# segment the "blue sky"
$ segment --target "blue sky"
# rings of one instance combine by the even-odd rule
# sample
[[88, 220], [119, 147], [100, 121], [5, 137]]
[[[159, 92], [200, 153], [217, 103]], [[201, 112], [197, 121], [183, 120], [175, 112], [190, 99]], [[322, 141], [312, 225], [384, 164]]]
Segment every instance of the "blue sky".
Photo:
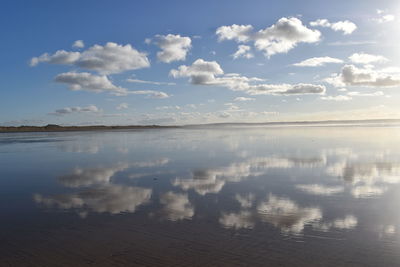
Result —
[[341, 119], [400, 118], [400, 111], [398, 107], [400, 80], [400, 64], [399, 34], [400, 3], [395, 1], [133, 1], [3, 1], [0, 13], [0, 29], [2, 33], [0, 70], [2, 74], [0, 94], [0, 125], [43, 124], [182, 124], [220, 122], [250, 122]]

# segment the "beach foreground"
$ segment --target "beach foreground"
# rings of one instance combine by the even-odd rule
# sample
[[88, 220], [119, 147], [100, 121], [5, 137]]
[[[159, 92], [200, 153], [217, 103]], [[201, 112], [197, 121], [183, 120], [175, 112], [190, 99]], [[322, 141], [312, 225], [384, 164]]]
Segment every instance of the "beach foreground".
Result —
[[239, 266], [396, 266], [400, 263], [398, 230], [400, 219], [398, 214], [400, 185], [400, 128], [367, 126], [359, 127], [210, 127], [81, 132], [15, 133], [0, 133], [0, 209], [2, 216], [0, 255], [0, 266]]

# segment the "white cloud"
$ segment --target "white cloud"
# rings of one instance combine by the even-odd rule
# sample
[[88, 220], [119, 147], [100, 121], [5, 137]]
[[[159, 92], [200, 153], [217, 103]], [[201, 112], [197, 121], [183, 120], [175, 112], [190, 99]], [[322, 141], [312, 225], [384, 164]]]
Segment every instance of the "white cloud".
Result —
[[251, 40], [252, 40], [253, 30], [253, 26], [249, 25], [238, 25], [234, 24], [230, 26], [222, 26], [217, 29], [216, 32], [219, 41], [230, 40], [234, 40], [238, 42], [247, 42]]
[[72, 47], [77, 48], [84, 48], [85, 45], [83, 41], [81, 40], [77, 40], [73, 43]]
[[347, 93], [348, 96], [368, 96], [366, 97], [371, 96], [382, 96], [385, 94], [381, 91], [377, 91], [372, 93], [363, 93], [356, 91], [352, 91]]
[[156, 107], [156, 110], [167, 110], [174, 109], [179, 110], [182, 108], [179, 106], [159, 106], [161, 107]]
[[388, 62], [389, 60], [383, 56], [379, 55], [375, 55], [364, 53], [353, 53], [349, 58], [353, 63], [360, 64], [382, 63]]
[[303, 67], [311, 67], [322, 66], [328, 63], [335, 63], [339, 64], [344, 62], [340, 59], [329, 57], [325, 56], [327, 57], [315, 57], [304, 60], [298, 63], [293, 64], [294, 66]]
[[38, 57], [31, 58], [30, 66], [35, 66], [41, 62], [45, 62], [53, 64], [73, 64], [84, 69], [93, 70], [103, 74], [109, 74], [118, 73], [126, 71], [149, 67], [150, 63], [145, 53], [140, 52], [128, 44], [123, 46], [109, 41], [105, 46], [95, 45], [84, 51], [82, 53], [78, 52], [69, 52], [62, 50], [57, 51], [54, 55], [50, 55], [46, 53]]
[[283, 95], [306, 94], [324, 94], [326, 90], [325, 86], [321, 85], [305, 84], [301, 83], [292, 85], [290, 84], [264, 84], [258, 82], [265, 81], [262, 79], [245, 77], [238, 74], [224, 74], [224, 72], [220, 66], [216, 61], [205, 61], [202, 59], [198, 59], [190, 66], [182, 65], [177, 69], [170, 70], [170, 75], [176, 78], [181, 77], [189, 77], [192, 84], [201, 85], [212, 85], [221, 86], [236, 91], [243, 91], [251, 95]]
[[56, 76], [55, 81], [61, 83], [67, 84], [69, 87], [69, 89], [75, 91], [82, 90], [99, 93], [100, 92], [108, 92], [115, 95], [120, 96], [131, 94], [142, 95], [146, 95], [151, 98], [168, 98], [169, 96], [167, 93], [159, 91], [149, 90], [143, 90], [129, 91], [125, 88], [120, 87], [116, 86], [109, 80], [107, 76], [103, 75], [95, 75], [90, 73], [84, 72], [79, 73], [75, 72], [69, 72], [67, 73], [63, 73]]
[[378, 9], [377, 12], [377, 14], [380, 16], [377, 18], [371, 19], [374, 21], [378, 23], [383, 23], [390, 22], [395, 20], [395, 15], [391, 14], [387, 14], [387, 12], [383, 10]]
[[127, 103], [123, 103], [119, 104], [116, 108], [118, 110], [126, 109], [129, 108], [129, 104]]
[[99, 45], [95, 45], [91, 47], [87, 50], [82, 53], [80, 58], [76, 65], [86, 69], [98, 71], [99, 73], [106, 74], [118, 73], [123, 72], [128, 70], [132, 70], [149, 67], [150, 63], [145, 53], [140, 52], [134, 48], [129, 44], [123, 46], [112, 42], [108, 42], [103, 46]]
[[77, 72], [66, 72], [68, 73], [63, 73], [56, 76], [55, 79], [56, 82], [63, 83], [68, 85], [70, 90], [76, 91], [80, 90], [84, 90], [98, 93], [99, 92], [109, 92], [116, 95], [126, 95], [128, 91], [124, 88], [116, 86], [109, 80], [107, 76], [103, 75], [95, 75], [90, 73], [84, 72], [79, 73]]
[[251, 52], [251, 47], [246, 45], [239, 45], [238, 48], [238, 50], [232, 55], [234, 59], [236, 59], [241, 57], [249, 59], [249, 58], [253, 58], [254, 56]]
[[79, 59], [81, 55], [80, 52], [70, 52], [63, 50], [58, 50], [57, 52], [52, 55], [47, 54], [49, 53], [42, 54], [41, 56], [37, 57], [33, 57], [30, 62], [30, 66], [35, 66], [42, 62], [44, 62], [52, 64], [73, 64]]
[[382, 87], [392, 87], [400, 85], [400, 73], [393, 74], [387, 73], [381, 70], [376, 70], [369, 68], [358, 68], [353, 65], [345, 65], [342, 69], [340, 74], [333, 75], [333, 76], [325, 79], [325, 81], [335, 86], [340, 87], [345, 85], [352, 86]]
[[350, 34], [357, 29], [357, 25], [352, 22], [347, 20], [343, 21], [339, 21], [334, 23], [329, 22], [327, 19], [318, 19], [318, 20], [310, 22], [310, 25], [314, 27], [320, 26], [321, 27], [326, 27], [330, 28], [335, 31], [341, 31], [346, 35]]
[[147, 81], [145, 80], [135, 79], [130, 78], [126, 80], [127, 82], [136, 83], [146, 84], [159, 85], [176, 85], [175, 83], [163, 82]]
[[320, 32], [316, 30], [312, 30], [303, 25], [300, 19], [292, 17], [288, 18], [284, 17], [280, 19], [273, 25], [257, 32], [253, 32], [253, 27], [250, 25], [238, 25], [234, 24], [230, 26], [221, 26], [216, 31], [219, 41], [228, 40], [233, 40], [240, 43], [253, 42], [256, 49], [263, 52], [266, 57], [268, 57], [278, 53], [285, 53], [294, 48], [299, 43], [314, 43], [320, 41]]
[[183, 37], [179, 35], [167, 34], [169, 35], [156, 35], [156, 44], [160, 47], [161, 51], [157, 52], [157, 57], [161, 62], [169, 63], [175, 61], [181, 61], [186, 59], [186, 56], [191, 47], [191, 41], [190, 37]]
[[88, 105], [90, 106], [82, 107], [66, 107], [61, 109], [57, 109], [57, 110], [51, 113], [48, 114], [52, 115], [56, 115], [61, 116], [74, 113], [97, 113], [101, 111], [94, 105]]
[[190, 77], [190, 82], [193, 84], [210, 84], [215, 82], [215, 75], [219, 75], [224, 73], [219, 64], [215, 61], [205, 61], [202, 59], [198, 59], [190, 66], [182, 65], [176, 70], [174, 69], [170, 71], [170, 75], [175, 78], [182, 77]]
[[233, 100], [235, 101], [239, 101], [241, 102], [248, 101], [254, 101], [255, 99], [256, 98], [242, 97], [237, 97]]
[[330, 101], [348, 101], [352, 99], [353, 98], [347, 95], [338, 95], [336, 96], [324, 96], [320, 97], [320, 99]]
[[159, 99], [169, 98], [171, 96], [166, 93], [161, 91], [147, 90], [138, 90], [136, 91], [128, 91], [129, 94], [146, 95], [150, 98]]

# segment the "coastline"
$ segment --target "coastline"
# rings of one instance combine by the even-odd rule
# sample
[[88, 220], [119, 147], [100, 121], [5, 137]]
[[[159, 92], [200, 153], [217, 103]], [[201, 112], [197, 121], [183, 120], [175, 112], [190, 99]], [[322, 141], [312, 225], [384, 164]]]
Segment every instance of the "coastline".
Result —
[[174, 128], [179, 128], [179, 126], [168, 126], [150, 125], [118, 126], [106, 126], [102, 125], [88, 126], [68, 126], [50, 125], [45, 126], [0, 126], [0, 133], [8, 133], [31, 132], [57, 132], [88, 131], [92, 131], [115, 130], [130, 130], [128, 129], [137, 130], [145, 129]]
[[119, 125], [111, 126], [102, 125], [84, 126], [62, 126], [53, 124], [49, 124], [45, 126], [0, 126], [0, 133], [36, 132], [55, 132], [90, 131], [128, 130], [162, 129], [187, 128], [210, 127], [221, 127], [244, 126], [322, 126], [385, 126], [398, 124], [400, 127], [400, 119], [374, 119], [372, 120], [340, 120], [318, 121], [303, 121], [281, 122], [245, 123], [247, 122], [233, 123], [213, 123], [203, 124], [181, 125], [129, 125], [123, 126]]

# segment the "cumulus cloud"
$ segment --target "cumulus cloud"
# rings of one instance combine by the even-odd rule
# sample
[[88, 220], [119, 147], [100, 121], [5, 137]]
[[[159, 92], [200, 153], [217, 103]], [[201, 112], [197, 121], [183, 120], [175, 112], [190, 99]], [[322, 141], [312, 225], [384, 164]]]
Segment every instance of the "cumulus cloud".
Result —
[[69, 114], [78, 113], [97, 113], [101, 111], [94, 105], [88, 105], [90, 106], [82, 107], [66, 107], [61, 109], [57, 109], [57, 110], [51, 113], [48, 114], [52, 115], [56, 115], [61, 116]]
[[354, 86], [379, 87], [392, 87], [400, 85], [400, 77], [399, 73], [385, 73], [384, 70], [377, 70], [369, 68], [359, 68], [353, 65], [346, 65], [342, 68], [341, 73], [337, 74], [325, 79], [325, 81], [335, 86], [340, 87], [345, 85]]
[[73, 43], [72, 47], [77, 48], [84, 48], [85, 45], [83, 41], [81, 40], [77, 40]]
[[238, 91], [243, 91], [251, 95], [285, 95], [308, 94], [324, 94], [326, 90], [325, 86], [322, 85], [306, 84], [301, 83], [292, 85], [290, 84], [269, 84], [261, 83], [264, 79], [255, 78], [251, 78], [232, 73], [223, 75], [225, 73], [216, 61], [205, 61], [202, 59], [198, 59], [190, 66], [182, 65], [177, 69], [170, 70], [170, 75], [175, 78], [184, 77], [189, 77], [191, 83], [197, 85], [213, 85], [225, 87], [231, 90]]
[[237, 97], [233, 100], [236, 101], [242, 102], [247, 101], [254, 101], [255, 99], [254, 98], [244, 97]]
[[249, 58], [253, 58], [254, 56], [251, 52], [251, 47], [246, 45], [239, 45], [238, 48], [238, 50], [232, 55], [234, 59], [236, 59], [241, 57], [249, 59]]
[[175, 83], [163, 82], [147, 81], [145, 80], [135, 79], [130, 78], [126, 80], [127, 82], [136, 83], [146, 84], [159, 85], [176, 85]]
[[388, 59], [383, 56], [379, 55], [375, 55], [364, 53], [354, 53], [348, 58], [352, 61], [351, 62], [358, 64], [365, 64], [380, 63], [384, 63], [389, 61]]
[[336, 64], [343, 63], [343, 62], [341, 59], [329, 57], [314, 57], [302, 61], [298, 63], [293, 64], [294, 66], [303, 67], [310, 67], [323, 66], [329, 63], [338, 63]]
[[168, 98], [171, 96], [166, 93], [161, 91], [147, 90], [138, 90], [136, 91], [131, 91], [127, 92], [130, 94], [145, 95], [146, 95], [150, 98], [161, 99]]
[[198, 59], [190, 66], [182, 65], [177, 68], [179, 69], [174, 69], [170, 71], [170, 75], [175, 78], [184, 77], [190, 77], [190, 82], [193, 84], [215, 84], [215, 75], [220, 75], [224, 73], [222, 69], [219, 64], [215, 61], [206, 61], [202, 59]]
[[174, 221], [185, 219], [191, 219], [194, 214], [194, 207], [190, 202], [187, 194], [176, 193], [172, 192], [168, 192], [160, 195], [160, 203], [164, 205], [163, 211], [168, 219]]
[[247, 42], [252, 40], [253, 32], [253, 26], [249, 25], [238, 25], [234, 24], [230, 26], [222, 26], [218, 28], [217, 28], [216, 32], [219, 41], [230, 40], [234, 40], [238, 42]]
[[390, 22], [395, 20], [395, 15], [391, 14], [387, 14], [387, 12], [383, 10], [378, 9], [377, 12], [377, 14], [380, 16], [377, 18], [373, 18], [372, 20], [378, 23], [383, 23]]
[[97, 71], [101, 74], [109, 74], [118, 73], [126, 71], [149, 67], [150, 63], [146, 54], [135, 49], [130, 44], [124, 45], [120, 45], [109, 41], [105, 46], [95, 45], [82, 52], [69, 52], [62, 50], [57, 51], [54, 55], [50, 55], [46, 53], [38, 57], [31, 58], [30, 66], [35, 66], [41, 62], [45, 62], [53, 64], [72, 64], [84, 69]]
[[320, 99], [330, 101], [347, 101], [352, 100], [352, 97], [348, 95], [338, 95], [336, 96], [324, 96], [320, 97]]
[[67, 84], [70, 90], [77, 91], [82, 90], [99, 93], [100, 92], [109, 92], [116, 95], [126, 95], [128, 91], [124, 88], [116, 86], [109, 80], [107, 76], [103, 75], [95, 75], [90, 73], [84, 72], [66, 72], [68, 73], [63, 73], [56, 76], [55, 79], [56, 82]]
[[139, 95], [146, 95], [151, 98], [157, 98], [161, 99], [170, 97], [167, 93], [159, 91], [149, 90], [143, 90], [129, 91], [125, 88], [119, 87], [115, 85], [109, 80], [107, 76], [103, 75], [95, 75], [90, 73], [84, 72], [66, 72], [68, 73], [63, 73], [56, 76], [55, 81], [61, 83], [67, 84], [70, 90], [76, 91], [83, 90], [97, 93], [104, 92], [108, 92], [118, 96], [122, 96], [130, 94]]
[[273, 25], [257, 32], [253, 32], [253, 26], [249, 25], [238, 25], [234, 24], [230, 26], [221, 26], [216, 31], [219, 41], [229, 40], [233, 40], [239, 43], [253, 42], [256, 49], [263, 52], [265, 56], [269, 57], [278, 53], [286, 53], [298, 45], [298, 43], [314, 43], [320, 41], [320, 31], [307, 28], [298, 18], [293, 17], [289, 18], [284, 17], [280, 19]]
[[30, 66], [35, 66], [39, 64], [40, 63], [44, 62], [52, 64], [73, 64], [79, 59], [81, 55], [80, 52], [70, 52], [63, 50], [59, 50], [54, 53], [54, 54], [50, 55], [47, 53], [45, 53], [38, 57], [33, 57], [30, 62]]
[[123, 103], [119, 104], [116, 108], [118, 110], [126, 109], [129, 108], [129, 104], [127, 103]]
[[318, 20], [310, 22], [310, 25], [314, 27], [320, 26], [321, 27], [326, 27], [330, 28], [335, 31], [341, 31], [344, 33], [342, 34], [348, 35], [355, 31], [357, 28], [356, 24], [355, 24], [352, 22], [347, 20], [343, 21], [339, 21], [334, 23], [329, 22], [327, 19], [318, 19]]
[[79, 59], [76, 64], [80, 67], [87, 69], [92, 70], [98, 71], [99, 73], [106, 74], [118, 73], [123, 72], [128, 70], [132, 70], [149, 67], [150, 63], [145, 53], [140, 52], [134, 48], [130, 44], [124, 45], [120, 45], [112, 42], [108, 42], [103, 46], [99, 45], [95, 45], [91, 47], [87, 50], [82, 53]]
[[376, 96], [382, 96], [385, 94], [381, 91], [378, 91], [370, 93], [363, 93], [356, 91], [352, 91], [347, 93], [348, 96], [373, 96], [371, 97]]
[[185, 37], [178, 35], [169, 34], [167, 35], [155, 35], [155, 43], [160, 47], [161, 51], [157, 52], [157, 57], [161, 62], [169, 63], [175, 61], [181, 61], [186, 59], [186, 56], [189, 51], [191, 47], [191, 41], [190, 37]]

